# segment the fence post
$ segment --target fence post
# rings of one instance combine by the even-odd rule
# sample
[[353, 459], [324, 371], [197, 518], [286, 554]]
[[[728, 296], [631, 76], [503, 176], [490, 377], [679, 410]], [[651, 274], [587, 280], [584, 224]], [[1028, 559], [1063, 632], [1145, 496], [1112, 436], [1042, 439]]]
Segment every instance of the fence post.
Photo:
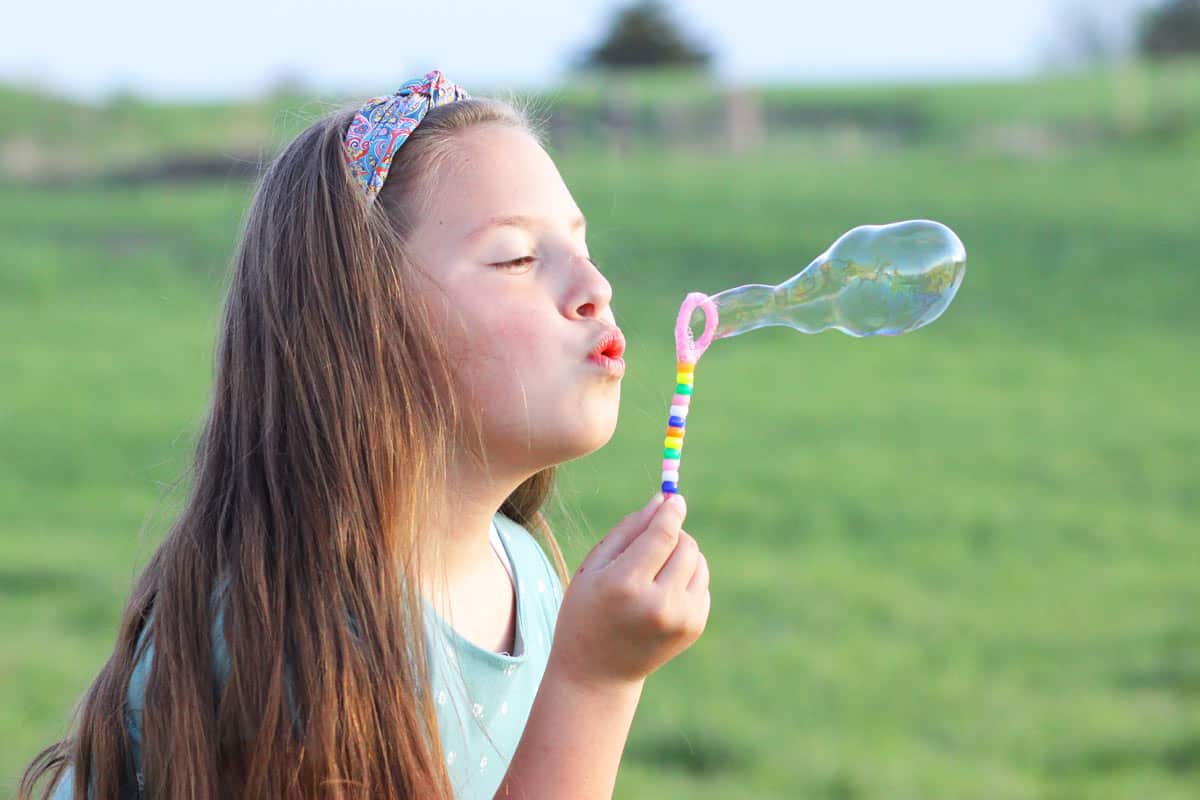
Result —
[[633, 93], [623, 81], [614, 81], [612, 86], [604, 95], [604, 119], [610, 152], [616, 156], [625, 156], [632, 146], [634, 115], [632, 105], [634, 100]]
[[765, 125], [761, 99], [757, 91], [747, 88], [732, 87], [729, 91], [726, 101], [722, 104], [725, 111], [724, 118], [725, 140], [727, 148], [734, 154], [742, 154], [760, 145], [764, 137]]

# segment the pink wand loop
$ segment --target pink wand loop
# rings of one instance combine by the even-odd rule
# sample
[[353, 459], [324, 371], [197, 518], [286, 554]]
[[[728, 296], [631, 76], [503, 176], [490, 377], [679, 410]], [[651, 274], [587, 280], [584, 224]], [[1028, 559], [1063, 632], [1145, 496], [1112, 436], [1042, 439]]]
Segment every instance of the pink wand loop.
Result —
[[[695, 364], [711, 343], [718, 323], [718, 316], [715, 304], [704, 293], [692, 292], [687, 295], [681, 305], [676, 324], [675, 333], [677, 362], [675, 391], [670, 409], [663, 454], [661, 488], [664, 494], [678, 493], [680, 459], [686, 422], [693, 390]], [[702, 308], [705, 314], [705, 326], [699, 341], [694, 341], [689, 321], [696, 308]]]

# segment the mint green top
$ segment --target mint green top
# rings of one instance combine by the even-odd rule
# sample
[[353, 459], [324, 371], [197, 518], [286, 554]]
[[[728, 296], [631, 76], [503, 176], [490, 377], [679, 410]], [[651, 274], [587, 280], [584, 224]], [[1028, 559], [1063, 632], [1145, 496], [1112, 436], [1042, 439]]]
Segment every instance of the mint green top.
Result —
[[458, 800], [492, 799], [505, 773], [520, 738], [547, 663], [563, 589], [561, 581], [539, 545], [525, 528], [498, 513], [494, 519], [496, 532], [510, 566], [516, 593], [515, 647], [511, 655], [484, 650], [463, 638], [426, 604], [427, 623], [426, 631], [431, 653], [432, 686], [437, 707], [440, 735], [455, 792]]
[[[460, 635], [426, 602], [426, 632], [431, 676], [441, 742], [457, 800], [491, 799], [499, 786], [521, 736], [548, 659], [564, 587], [541, 547], [524, 527], [499, 513], [493, 518], [492, 542], [514, 581], [516, 613], [513, 653], [498, 653], [480, 648]], [[129, 724], [139, 785], [141, 781], [141, 724], [145, 687], [153, 654], [152, 642], [134, 668], [129, 685]], [[213, 629], [215, 667], [219, 683], [223, 685], [228, 673], [229, 659], [221, 631], [219, 614]], [[67, 769], [53, 796], [53, 800], [70, 800], [71, 768]]]

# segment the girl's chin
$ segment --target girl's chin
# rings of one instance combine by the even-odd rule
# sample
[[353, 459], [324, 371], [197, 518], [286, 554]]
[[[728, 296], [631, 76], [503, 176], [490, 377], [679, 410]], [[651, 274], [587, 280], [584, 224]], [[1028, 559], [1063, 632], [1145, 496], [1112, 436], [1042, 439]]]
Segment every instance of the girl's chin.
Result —
[[565, 448], [562, 452], [560, 461], [568, 461], [584, 457], [604, 447], [612, 439], [612, 433], [605, 435], [600, 435], [587, 439], [582, 439], [571, 443], [572, 445], [569, 449]]
[[491, 446], [498, 452], [512, 453], [512, 457], [525, 463], [527, 468], [540, 469], [577, 459], [599, 450], [611, 440], [616, 430], [618, 418], [618, 404], [615, 399], [587, 398], [572, 409], [556, 409], [551, 413], [531, 414], [532, 428], [513, 428], [505, 431], [502, 439], [491, 439]]
[[552, 454], [548, 460], [554, 463], [561, 463], [583, 457], [600, 449], [610, 441], [615, 431], [615, 417], [609, 422], [584, 427], [577, 427], [559, 437], [553, 443], [547, 443]]

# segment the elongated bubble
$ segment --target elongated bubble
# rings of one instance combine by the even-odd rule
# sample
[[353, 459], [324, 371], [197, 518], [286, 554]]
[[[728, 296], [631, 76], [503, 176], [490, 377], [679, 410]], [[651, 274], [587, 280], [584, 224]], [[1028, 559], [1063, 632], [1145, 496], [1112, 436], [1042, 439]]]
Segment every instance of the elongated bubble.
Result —
[[[915, 330], [937, 319], [951, 302], [965, 274], [965, 247], [952, 230], [936, 221], [912, 220], [884, 225], [863, 225], [844, 234], [802, 271], [778, 286], [752, 284], [732, 288], [708, 297], [718, 311], [718, 323], [712, 339], [726, 338], [769, 325], [787, 326], [806, 333], [816, 333], [832, 328], [856, 337], [876, 335], [896, 335]], [[704, 329], [704, 309], [696, 308], [688, 323], [694, 332]]]

